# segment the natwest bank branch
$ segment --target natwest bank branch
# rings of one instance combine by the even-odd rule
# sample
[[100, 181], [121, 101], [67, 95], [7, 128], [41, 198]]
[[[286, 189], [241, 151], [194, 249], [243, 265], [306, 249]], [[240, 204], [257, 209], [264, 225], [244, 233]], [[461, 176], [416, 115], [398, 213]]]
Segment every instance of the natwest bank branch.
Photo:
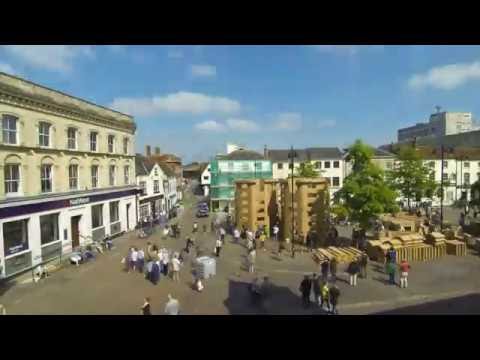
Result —
[[34, 197], [0, 202], [0, 278], [9, 277], [29, 269], [41, 263], [69, 254], [74, 248], [92, 241], [101, 240], [107, 235], [114, 235], [134, 229], [136, 225], [136, 189], [131, 186], [106, 190], [78, 192], [73, 195], [67, 195], [51, 196], [47, 199]]

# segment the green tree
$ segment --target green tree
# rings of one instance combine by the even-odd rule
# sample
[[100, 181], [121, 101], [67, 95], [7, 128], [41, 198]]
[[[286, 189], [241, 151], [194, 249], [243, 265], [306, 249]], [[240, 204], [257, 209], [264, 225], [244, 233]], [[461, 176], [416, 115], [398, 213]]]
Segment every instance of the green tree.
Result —
[[358, 222], [363, 229], [368, 229], [370, 224], [370, 220], [383, 213], [394, 213], [398, 211], [398, 207], [395, 201], [397, 195], [396, 191], [391, 188], [386, 181], [384, 172], [371, 161], [374, 152], [372, 148], [358, 139], [349, 149], [347, 157], [352, 163], [352, 173], [345, 178], [343, 186], [335, 195], [334, 213], [347, 213], [351, 220]]
[[417, 152], [414, 147], [408, 146], [400, 149], [397, 158], [399, 161], [398, 165], [392, 170], [387, 173], [387, 178], [391, 187], [399, 191], [402, 196], [407, 199], [407, 204], [410, 211], [411, 209], [411, 200], [421, 201], [423, 197], [432, 198], [435, 192], [437, 186], [434, 180], [431, 180], [430, 176], [432, 171], [428, 166], [424, 165], [421, 157]]
[[470, 206], [474, 206], [478, 208], [480, 208], [480, 180], [478, 180], [471, 186], [470, 191], [470, 197], [471, 201], [470, 202]]
[[313, 164], [308, 162], [304, 162], [299, 165], [299, 166], [296, 171], [296, 176], [301, 177], [305, 177], [310, 178], [317, 177], [320, 175], [319, 174], [315, 169]]

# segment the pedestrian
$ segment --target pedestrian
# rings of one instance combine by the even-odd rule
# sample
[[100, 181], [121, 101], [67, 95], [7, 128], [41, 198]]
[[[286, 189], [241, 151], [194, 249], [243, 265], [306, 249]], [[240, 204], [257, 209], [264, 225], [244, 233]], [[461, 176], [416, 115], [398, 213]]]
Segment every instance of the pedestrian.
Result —
[[151, 252], [152, 250], [152, 244], [149, 240], [147, 243], [146, 252], [146, 259], [147, 263], [152, 260]]
[[265, 251], [266, 251], [265, 244], [266, 239], [266, 235], [262, 230], [262, 234], [261, 232], [259, 239], [261, 244], [261, 248]]
[[165, 277], [169, 275], [168, 274], [169, 259], [170, 261], [169, 256], [168, 250], [164, 249], [161, 249], [159, 255], [161, 267], [161, 271], [162, 273]]
[[240, 235], [242, 239], [242, 240], [246, 240], [247, 238], [247, 231], [244, 225], [242, 225], [241, 235]]
[[357, 284], [357, 276], [359, 272], [359, 267], [358, 262], [354, 260], [350, 263], [347, 271], [349, 274], [349, 282], [351, 286], [356, 286]]
[[320, 304], [322, 311], [323, 309], [325, 304], [327, 308], [327, 311], [330, 311], [330, 301], [329, 288], [327, 282], [324, 282], [321, 288], [321, 304]]
[[221, 226], [219, 231], [220, 233], [220, 239], [223, 245], [224, 243], [225, 245], [225, 238], [226, 232], [224, 228], [222, 227]]
[[360, 265], [360, 272], [362, 279], [366, 279], [367, 277], [367, 270], [368, 260], [368, 256], [364, 251], [361, 256], [359, 261]]
[[141, 311], [142, 315], [152, 315], [151, 312], [150, 299], [149, 297], [145, 297], [143, 306], [141, 307]]
[[136, 249], [137, 248], [131, 248], [129, 258], [129, 272], [131, 271], [135, 271], [136, 269], [136, 263], [138, 259], [138, 253]]
[[322, 278], [323, 282], [327, 282], [328, 280], [329, 266], [329, 262], [330, 261], [326, 260], [325, 261], [321, 263], [321, 270]]
[[410, 266], [408, 262], [405, 259], [401, 261], [400, 268], [400, 287], [403, 288], [407, 288], [408, 286], [408, 275], [411, 267]]
[[279, 229], [278, 224], [275, 224], [273, 228], [273, 232], [274, 238], [275, 241], [279, 241], [278, 240]]
[[254, 247], [253, 243], [253, 239], [248, 239], [247, 242], [247, 250], [249, 251], [253, 249]]
[[174, 256], [172, 260], [172, 280], [176, 282], [179, 282], [180, 280], [179, 276], [180, 266], [181, 265], [180, 261], [177, 256]]
[[395, 263], [391, 262], [388, 262], [386, 266], [386, 270], [388, 277], [389, 280], [388, 280], [391, 285], [395, 285], [395, 278], [396, 268]]
[[174, 298], [173, 298], [171, 294], [168, 294], [168, 301], [165, 307], [165, 313], [168, 315], [178, 315], [179, 313], [180, 305], [178, 300]]
[[140, 273], [142, 273], [144, 272], [145, 258], [145, 254], [143, 250], [144, 249], [139, 249], [137, 253], [137, 266]]
[[256, 251], [253, 247], [249, 252], [248, 256], [247, 257], [249, 268], [249, 273], [254, 273], [255, 269], [256, 255]]
[[337, 261], [335, 257], [334, 256], [330, 262], [330, 266], [331, 280], [334, 284], [336, 282], [337, 274]]
[[198, 230], [198, 223], [196, 222], [194, 222], [193, 226], [192, 233], [196, 233]]
[[222, 241], [219, 239], [216, 240], [215, 251], [216, 257], [219, 257], [220, 256], [220, 252], [222, 247]]
[[321, 280], [317, 275], [316, 273], [313, 273], [312, 280], [312, 287], [314, 296], [314, 300], [316, 304], [320, 306], [321, 300], [321, 289], [322, 287]]
[[332, 314], [338, 314], [337, 308], [338, 302], [338, 300], [340, 296], [340, 291], [336, 284], [333, 284], [330, 288], [329, 290], [331, 309]]
[[234, 240], [235, 243], [239, 243], [240, 235], [241, 235], [239, 230], [236, 227], [233, 232]]
[[152, 284], [157, 285], [158, 282], [160, 278], [160, 261], [157, 260], [152, 263], [152, 266], [150, 274], [149, 279], [152, 283]]
[[312, 285], [312, 283], [308, 275], [305, 275], [300, 285], [300, 291], [302, 294], [302, 301], [303, 305], [305, 308], [309, 307], [310, 303], [310, 296]]

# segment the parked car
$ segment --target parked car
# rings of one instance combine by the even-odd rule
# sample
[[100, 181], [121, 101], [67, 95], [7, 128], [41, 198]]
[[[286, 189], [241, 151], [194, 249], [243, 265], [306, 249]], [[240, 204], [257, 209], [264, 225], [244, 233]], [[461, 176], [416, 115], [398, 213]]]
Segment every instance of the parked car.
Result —
[[198, 218], [204, 217], [208, 217], [209, 216], [209, 212], [208, 209], [200, 209], [200, 207], [197, 211], [196, 216]]

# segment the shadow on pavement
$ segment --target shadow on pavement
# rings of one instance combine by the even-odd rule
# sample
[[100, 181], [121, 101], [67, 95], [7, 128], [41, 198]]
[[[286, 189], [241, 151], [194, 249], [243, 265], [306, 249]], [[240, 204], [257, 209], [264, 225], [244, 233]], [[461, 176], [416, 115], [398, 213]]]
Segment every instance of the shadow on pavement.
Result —
[[408, 306], [386, 311], [373, 313], [373, 315], [431, 315], [436, 314], [443, 315], [480, 314], [480, 294], [476, 293], [472, 294], [424, 303], [416, 305]]
[[16, 285], [16, 281], [14, 280], [2, 280], [4, 281], [0, 281], [0, 297], [4, 295], [8, 290]]

